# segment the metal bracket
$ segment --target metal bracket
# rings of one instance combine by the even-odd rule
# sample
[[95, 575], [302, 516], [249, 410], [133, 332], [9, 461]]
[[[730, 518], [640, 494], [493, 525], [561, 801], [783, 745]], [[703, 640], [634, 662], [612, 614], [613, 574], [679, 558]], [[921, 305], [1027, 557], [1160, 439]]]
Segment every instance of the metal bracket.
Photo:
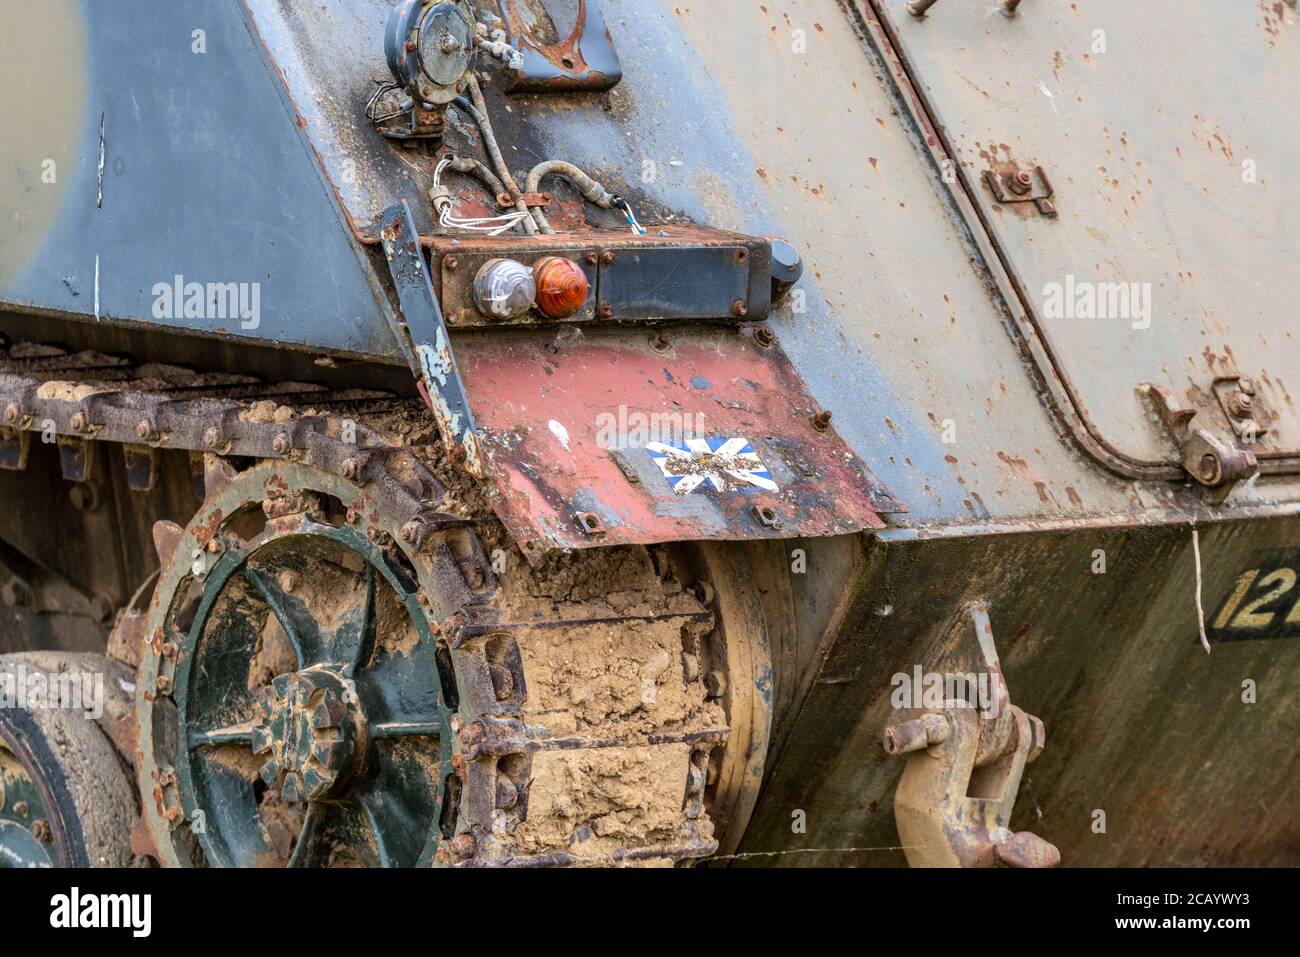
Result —
[[[929, 9], [936, 4], [939, 0], [912, 0], [907, 5], [908, 12], [918, 18], [923, 18]], [[1001, 12], [1008, 17], [1015, 17], [1021, 0], [1000, 0]]]
[[1058, 213], [1053, 200], [1054, 190], [1042, 167], [1037, 165], [1032, 169], [1015, 169], [999, 171], [984, 170], [983, 179], [998, 203], [1007, 204], [1033, 202], [1042, 215], [1054, 218]]
[[523, 53], [524, 64], [521, 70], [513, 72], [509, 92], [605, 91], [616, 85], [622, 79], [622, 67], [597, 0], [578, 0], [573, 29], [568, 36], [548, 43], [543, 30], [534, 29], [538, 9], [543, 4], [516, 0], [499, 0], [510, 43]]
[[485, 477], [485, 462], [464, 386], [420, 243], [418, 232], [408, 203], [403, 201], [384, 211], [379, 218], [380, 234], [384, 251], [400, 302], [401, 317], [390, 321], [394, 333], [407, 358], [436, 419], [441, 435], [451, 454], [475, 478]]
[[1181, 462], [1185, 470], [1202, 485], [1221, 490], [1220, 498], [1226, 495], [1234, 483], [1250, 477], [1258, 471], [1258, 460], [1253, 452], [1235, 447], [1220, 435], [1194, 423], [1200, 413], [1195, 409], [1182, 407], [1167, 389], [1147, 382], [1139, 387], [1139, 393], [1151, 401], [1179, 451]]
[[1222, 410], [1238, 439], [1247, 444], [1257, 442], [1268, 430], [1265, 423], [1269, 417], [1267, 410], [1262, 408], [1254, 383], [1250, 379], [1233, 376], [1217, 378], [1211, 386]]
[[909, 864], [914, 867], [991, 867], [999, 863], [1015, 867], [1049, 867], [1061, 861], [1058, 848], [1031, 832], [1012, 833], [1008, 827], [1025, 766], [1037, 758], [1045, 745], [1044, 723], [1010, 703], [984, 602], [968, 607], [962, 616], [973, 628], [994, 696], [988, 714], [967, 701], [945, 700], [942, 711], [929, 711], [920, 718], [886, 728], [883, 743], [886, 754], [909, 756], [894, 798], [896, 824]]

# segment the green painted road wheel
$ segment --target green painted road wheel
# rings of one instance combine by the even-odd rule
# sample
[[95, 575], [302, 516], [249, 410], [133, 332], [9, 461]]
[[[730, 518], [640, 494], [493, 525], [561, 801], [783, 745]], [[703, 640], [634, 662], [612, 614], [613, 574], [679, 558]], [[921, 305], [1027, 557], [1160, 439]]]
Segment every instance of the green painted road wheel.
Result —
[[154, 797], [146, 812], [163, 864], [251, 867], [427, 866], [454, 824], [451, 721], [455, 689], [421, 591], [420, 573], [375, 516], [362, 516], [355, 487], [323, 473], [300, 469], [292, 493], [280, 487], [281, 474], [259, 466], [242, 475], [200, 514], [210, 524], [193, 526], [160, 577], [147, 633], [154, 636], [141, 671], [141, 786]]

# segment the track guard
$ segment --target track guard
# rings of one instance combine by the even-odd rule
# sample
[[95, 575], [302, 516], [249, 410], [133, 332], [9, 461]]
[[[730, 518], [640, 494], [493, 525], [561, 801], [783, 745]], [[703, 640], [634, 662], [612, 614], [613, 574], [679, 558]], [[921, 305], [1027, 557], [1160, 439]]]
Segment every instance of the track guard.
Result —
[[883, 527], [880, 513], [905, 510], [837, 436], [774, 339], [751, 328], [697, 325], [663, 330], [603, 326], [576, 333], [544, 331], [505, 335], [469, 335], [455, 344], [468, 390], [479, 413], [485, 458], [490, 462], [498, 514], [532, 559], [549, 550], [706, 539], [736, 540], [836, 535]]

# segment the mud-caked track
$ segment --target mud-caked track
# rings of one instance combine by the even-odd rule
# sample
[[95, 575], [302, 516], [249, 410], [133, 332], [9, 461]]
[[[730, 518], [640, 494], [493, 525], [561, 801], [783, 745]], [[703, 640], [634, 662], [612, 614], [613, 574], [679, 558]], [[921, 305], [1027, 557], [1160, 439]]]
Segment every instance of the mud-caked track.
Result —
[[443, 457], [431, 418], [418, 401], [371, 393], [326, 393], [297, 386], [267, 387], [235, 377], [185, 387], [176, 369], [138, 369], [104, 357], [63, 357], [29, 346], [0, 378], [11, 413], [6, 441], [21, 447], [37, 424], [54, 421], [61, 437], [106, 448], [187, 448], [202, 458], [203, 506], [185, 527], [162, 522], [153, 533], [162, 568], [148, 610], [122, 615], [111, 646], [138, 663], [135, 758], [144, 812], [134, 846], [167, 865], [474, 865], [667, 864], [707, 857], [719, 847], [709, 810], [723, 783], [743, 776], [726, 762], [727, 711], [753, 680], [729, 681], [708, 563], [678, 547], [620, 547], [526, 560], [494, 517], [485, 494]]

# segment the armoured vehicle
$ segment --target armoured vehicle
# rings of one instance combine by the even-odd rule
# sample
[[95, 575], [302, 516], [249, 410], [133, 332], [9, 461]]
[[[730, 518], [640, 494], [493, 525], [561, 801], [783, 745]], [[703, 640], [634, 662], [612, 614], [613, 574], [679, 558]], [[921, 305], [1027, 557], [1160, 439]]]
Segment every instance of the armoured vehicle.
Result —
[[349, 0], [126, 4], [49, 0], [4, 6], [0, 258], [0, 651], [0, 861], [25, 865], [320, 866], [727, 864], [1294, 864], [1300, 856], [1296, 761], [1300, 416], [1291, 394], [1300, 344], [1287, 316], [1299, 286], [1294, 229], [1297, 137], [1284, 118], [1297, 80], [1295, 2], [771, 0]]

